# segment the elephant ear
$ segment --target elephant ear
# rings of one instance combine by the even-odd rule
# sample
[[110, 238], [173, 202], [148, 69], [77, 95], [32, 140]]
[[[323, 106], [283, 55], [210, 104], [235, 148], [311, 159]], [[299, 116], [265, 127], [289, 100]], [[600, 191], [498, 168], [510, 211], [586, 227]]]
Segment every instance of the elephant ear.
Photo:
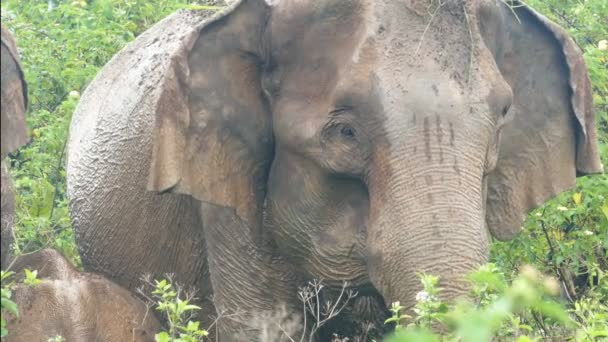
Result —
[[15, 42], [12, 36], [4, 26], [1, 26], [1, 99], [1, 159], [3, 159], [10, 153], [27, 142], [27, 131], [25, 121], [25, 114], [27, 106], [27, 88]]
[[570, 36], [561, 28], [533, 10], [518, 3], [512, 3], [510, 7], [502, 1], [496, 1], [498, 7], [482, 9], [479, 14], [481, 31], [487, 46], [492, 50], [498, 67], [513, 91], [514, 99], [510, 114], [512, 119], [502, 129], [498, 160], [495, 170], [487, 176], [486, 222], [493, 236], [500, 240], [510, 239], [519, 231], [526, 214], [537, 206], [565, 190], [574, 187], [576, 176], [603, 172], [598, 150], [596, 126], [590, 83], [581, 51]]
[[266, 178], [273, 151], [272, 126], [268, 108], [260, 86], [263, 46], [262, 36], [269, 9], [263, 0], [244, 0], [233, 3], [227, 10], [196, 28], [184, 41], [181, 49], [173, 54], [171, 64], [160, 85], [162, 91], [156, 106], [156, 122], [152, 160], [148, 182], [148, 190], [163, 192], [168, 191], [190, 195], [201, 201], [234, 209], [241, 218], [249, 220], [257, 216], [264, 196]]

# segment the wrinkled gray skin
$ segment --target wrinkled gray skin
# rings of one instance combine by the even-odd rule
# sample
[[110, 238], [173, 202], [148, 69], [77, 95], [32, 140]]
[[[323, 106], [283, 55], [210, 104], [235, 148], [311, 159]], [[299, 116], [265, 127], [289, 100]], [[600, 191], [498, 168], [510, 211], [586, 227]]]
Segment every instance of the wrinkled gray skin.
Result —
[[1, 230], [1, 265], [4, 270], [10, 261], [10, 251], [13, 238], [12, 229], [15, 217], [15, 209], [13, 187], [5, 160], [9, 153], [13, 152], [27, 141], [27, 131], [25, 121], [25, 115], [27, 104], [27, 89], [20, 63], [19, 55], [13, 37], [3, 25], [1, 31], [0, 61], [1, 81], [1, 87], [0, 94], [1, 98], [0, 119], [1, 153], [0, 157], [1, 179], [1, 204], [0, 208]]
[[[136, 286], [139, 274], [173, 272], [182, 283], [199, 287], [203, 299], [213, 294], [215, 300], [203, 303], [205, 312], [242, 313], [219, 322], [221, 340], [232, 340], [235, 332], [248, 328], [247, 339], [254, 340], [257, 333], [248, 315], [274, 311], [282, 303], [294, 314], [301, 312], [296, 288], [312, 278], [322, 278], [331, 290], [347, 280], [361, 293], [348, 307], [344, 320], [382, 322], [386, 306], [395, 300], [409, 308], [421, 286], [414, 274], [421, 271], [439, 275], [447, 299], [464, 293], [462, 276], [487, 260], [490, 235], [503, 240], [515, 236], [526, 212], [573, 184], [577, 175], [601, 172], [589, 82], [580, 51], [563, 30], [524, 6], [515, 9], [520, 22], [500, 0], [444, 1], [440, 9], [424, 0], [342, 1], [246, 1], [237, 2], [211, 20], [203, 21], [200, 14], [178, 12], [150, 29], [115, 57], [88, 88], [74, 116], [69, 147], [68, 184], [74, 226], [85, 269], [106, 273], [128, 288]], [[331, 326], [332, 331], [349, 334], [355, 325], [345, 322]], [[276, 329], [277, 319], [266, 323]]]
[[[11, 268], [16, 274], [18, 284], [13, 290], [12, 300], [16, 302], [19, 312], [19, 318], [10, 314], [6, 315], [8, 335], [1, 340], [8, 342], [46, 342], [54, 336], [62, 336], [66, 341], [99, 342], [143, 342], [154, 341], [154, 336], [160, 329], [160, 325], [148, 307], [125, 289], [98, 275], [78, 272], [58, 251], [46, 249], [16, 258]], [[40, 283], [35, 286], [22, 284], [24, 269], [37, 270]]]

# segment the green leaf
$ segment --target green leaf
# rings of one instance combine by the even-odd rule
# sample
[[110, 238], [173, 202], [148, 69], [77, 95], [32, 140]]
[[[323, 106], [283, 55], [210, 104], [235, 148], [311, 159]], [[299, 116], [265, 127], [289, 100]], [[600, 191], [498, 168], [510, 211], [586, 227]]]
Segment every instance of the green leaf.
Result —
[[10, 299], [2, 297], [1, 300], [0, 305], [3, 310], [6, 310], [10, 313], [16, 316], [19, 316], [17, 304]]
[[582, 193], [578, 192], [577, 192], [572, 195], [572, 197], [574, 202], [577, 206], [581, 204], [582, 200]]
[[543, 301], [537, 305], [536, 309], [545, 316], [553, 319], [563, 324], [567, 325], [571, 325], [572, 321], [563, 307], [559, 304], [555, 302], [551, 301]]
[[38, 285], [42, 282], [41, 280], [37, 278], [38, 271], [36, 270], [32, 271], [26, 268], [24, 271], [25, 275], [24, 284], [31, 287], [34, 287]]
[[410, 329], [406, 330], [402, 330], [398, 331], [393, 335], [387, 338], [384, 342], [439, 342], [440, 340], [439, 336], [434, 334], [427, 330], [423, 329]]
[[601, 209], [603, 213], [607, 220], [608, 218], [608, 200], [606, 201], [605, 201], [603, 205], [602, 204]]
[[171, 340], [171, 339], [170, 335], [166, 332], [161, 332], [155, 335], [155, 341], [158, 342], [170, 342]]

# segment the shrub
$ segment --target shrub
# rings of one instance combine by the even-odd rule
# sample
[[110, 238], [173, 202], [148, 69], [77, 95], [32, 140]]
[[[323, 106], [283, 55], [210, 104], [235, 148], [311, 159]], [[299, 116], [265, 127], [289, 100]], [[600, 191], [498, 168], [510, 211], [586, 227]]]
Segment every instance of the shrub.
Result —
[[[393, 315], [385, 323], [396, 323], [395, 333], [385, 340], [389, 342], [442, 341], [537, 341], [541, 339], [556, 340], [595, 341], [608, 337], [608, 312], [605, 305], [590, 308], [598, 302], [589, 303], [587, 298], [584, 302], [577, 302], [573, 310], [566, 309], [563, 303], [556, 298], [561, 287], [555, 278], [544, 276], [533, 267], [524, 265], [516, 278], [510, 284], [495, 265], [487, 264], [469, 276], [471, 284], [471, 300], [460, 299], [456, 304], [449, 306], [439, 300], [437, 295], [440, 291], [437, 277], [424, 274], [420, 275], [424, 290], [418, 294], [413, 318], [402, 314], [400, 303], [393, 303], [392, 310]], [[443, 329], [445, 333], [440, 334], [432, 332], [431, 327]], [[404, 321], [410, 321], [409, 325], [404, 325]]]
[[191, 304], [195, 299], [192, 291], [185, 291], [180, 285], [175, 283], [171, 275], [168, 275], [166, 279], [152, 281], [150, 277], [146, 276], [142, 278], [143, 286], [137, 291], [151, 304], [161, 313], [166, 323], [167, 329], [155, 335], [155, 341], [160, 342], [192, 342], [203, 341], [208, 334], [208, 331], [200, 328], [200, 322], [194, 320], [195, 313], [202, 309], [198, 306]]

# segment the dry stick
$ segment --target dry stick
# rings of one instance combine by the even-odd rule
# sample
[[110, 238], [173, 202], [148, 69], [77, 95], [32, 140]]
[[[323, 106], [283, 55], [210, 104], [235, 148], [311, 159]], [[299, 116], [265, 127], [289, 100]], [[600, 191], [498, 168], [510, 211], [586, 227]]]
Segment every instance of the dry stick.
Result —
[[519, 5], [513, 5], [513, 1], [501, 0], [509, 9], [512, 13], [518, 22], [519, 23], [521, 24], [521, 21], [518, 16], [516, 12], [515, 13], [515, 8], [524, 7], [526, 6], [520, 3]]
[[440, 1], [438, 5], [432, 14], [431, 17], [422, 34], [418, 45], [415, 51], [414, 55], [415, 57], [418, 53], [420, 49], [423, 42], [425, 36], [431, 24], [439, 9], [443, 6], [443, 2]]
[[[344, 282], [342, 286], [341, 291], [335, 303], [327, 302], [327, 307], [322, 312], [320, 308], [321, 304], [319, 296], [320, 292], [324, 286], [323, 286], [321, 281], [314, 280], [306, 286], [301, 288], [299, 292], [299, 296], [303, 303], [304, 325], [303, 333], [300, 338], [300, 342], [304, 341], [306, 333], [307, 321], [307, 311], [311, 314], [316, 321], [311, 327], [311, 331], [309, 337], [309, 342], [313, 340], [315, 334], [322, 326], [341, 312], [352, 298], [358, 294], [350, 290], [347, 291], [348, 282]], [[340, 306], [340, 302], [346, 292], [347, 297], [344, 299], [344, 303]], [[281, 326], [278, 327], [283, 331], [284, 331]], [[291, 341], [292, 339], [288, 336]], [[322, 314], [324, 318], [321, 317]]]
[[[64, 141], [63, 144], [62, 150], [55, 170], [55, 177], [57, 178], [59, 175], [62, 162], [63, 159], [65, 154], [66, 146], [67, 148], [68, 137], [66, 136]], [[51, 209], [49, 215], [49, 220], [52, 221], [52, 216], [54, 212], [55, 206], [55, 202], [57, 198], [58, 189], [56, 183], [54, 186], [53, 200], [52, 198]]]
[[218, 326], [215, 330], [215, 341], [219, 341], [219, 329], [219, 324], [218, 323], [220, 319], [232, 319], [232, 317], [236, 316], [240, 316], [243, 314], [237, 310], [235, 313], [229, 314], [225, 314], [228, 310], [224, 310], [218, 313], [218, 315], [210, 325], [205, 329], [208, 331], [212, 329], [215, 325], [218, 325]]
[[[562, 283], [565, 289], [565, 292], [570, 302], [573, 303], [574, 301], [570, 295], [569, 291], [570, 289], [566, 283], [566, 279], [565, 274], [562, 273], [558, 264], [553, 259], [552, 261], [559, 278], [562, 280]], [[544, 220], [540, 219], [541, 228], [548, 243], [552, 256], [556, 255], [555, 249], [552, 243], [545, 225]], [[543, 209], [542, 215], [544, 218], [545, 209]]]
[[291, 342], [295, 342], [284, 329], [278, 322], [277, 324], [278, 328], [283, 332], [283, 335], [287, 337]]
[[320, 307], [319, 292], [320, 292], [322, 288], [321, 281], [318, 281], [317, 285], [315, 288], [315, 292], [317, 307], [317, 317], [316, 315], [317, 323], [318, 323], [320, 319]]
[[542, 331], [544, 336], [548, 336], [547, 330], [543, 320], [537, 313], [533, 312], [531, 312], [532, 314], [532, 316], [536, 322], [540, 327]]
[[360, 340], [364, 342], [368, 340], [367, 338], [370, 330], [372, 329], [372, 326], [369, 322], [366, 326], [365, 332], [363, 338]]
[[307, 327], [307, 319], [306, 300], [304, 300], [304, 296], [302, 296], [303, 302], [303, 316], [304, 322], [302, 334], [300, 340], [300, 342], [304, 341], [306, 331]]
[[[7, 267], [5, 271], [10, 271], [10, 270], [16, 261], [18, 259], [21, 257], [33, 254], [38, 252], [42, 250], [47, 248], [50, 245], [45, 245], [40, 248], [33, 251], [29, 252], [22, 253], [17, 256], [15, 256], [11, 262]], [[24, 249], [28, 249], [26, 248], [32, 243], [29, 240]]]
[[469, 16], [466, 7], [466, 6], [463, 2], [463, 10], [466, 22], [470, 40], [470, 52], [468, 69], [467, 74], [467, 82], [466, 80], [467, 85], [470, 84], [470, 80], [472, 72], [473, 65], [474, 49], [474, 43], [473, 36], [470, 24]]

